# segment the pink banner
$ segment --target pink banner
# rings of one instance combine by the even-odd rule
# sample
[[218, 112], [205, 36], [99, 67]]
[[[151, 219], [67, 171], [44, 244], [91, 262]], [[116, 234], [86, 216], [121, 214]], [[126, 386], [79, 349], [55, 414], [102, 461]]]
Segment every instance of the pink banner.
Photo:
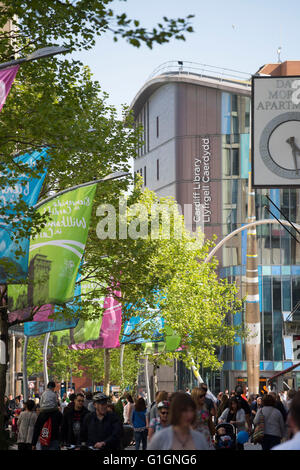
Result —
[[[91, 340], [85, 343], [73, 344], [69, 346], [70, 349], [77, 350], [93, 349], [106, 348], [116, 348], [120, 347], [119, 338], [121, 329], [122, 319], [122, 306], [113, 296], [105, 297], [104, 306], [105, 310], [103, 316], [100, 332], [99, 338], [96, 340]], [[121, 292], [113, 292], [117, 297], [121, 297]]]
[[[33, 321], [47, 321], [52, 322], [55, 320], [47, 318], [54, 313], [54, 306], [50, 304], [47, 304], [40, 307], [35, 307], [35, 312], [37, 309], [37, 313], [33, 316]], [[23, 321], [29, 318], [31, 314], [33, 308], [29, 307], [23, 309], [12, 311], [14, 312], [9, 312], [8, 317], [8, 322], [11, 323], [17, 320], [22, 321]]]
[[0, 70], [0, 112], [5, 102], [11, 87], [14, 80], [17, 72], [19, 68], [19, 65], [4, 70]]

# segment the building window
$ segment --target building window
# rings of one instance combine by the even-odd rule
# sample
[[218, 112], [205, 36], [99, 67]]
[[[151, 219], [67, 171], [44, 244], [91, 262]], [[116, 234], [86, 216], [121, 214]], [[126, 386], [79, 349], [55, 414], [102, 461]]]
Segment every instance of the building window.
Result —
[[157, 180], [159, 180], [159, 159], [157, 159]]
[[159, 135], [159, 116], [157, 116], [156, 119], [156, 136], [158, 139]]
[[144, 185], [145, 187], [147, 183], [146, 178], [146, 166], [144, 166]]

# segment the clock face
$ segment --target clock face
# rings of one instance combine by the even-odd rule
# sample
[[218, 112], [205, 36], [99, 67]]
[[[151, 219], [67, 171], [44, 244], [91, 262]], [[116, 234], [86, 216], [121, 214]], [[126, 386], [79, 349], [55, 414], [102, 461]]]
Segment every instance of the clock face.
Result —
[[291, 112], [289, 113], [285, 113], [271, 120], [264, 129], [261, 135], [260, 142], [260, 151], [262, 159], [265, 164], [272, 172], [281, 177], [292, 179], [300, 179], [300, 113], [296, 112]]

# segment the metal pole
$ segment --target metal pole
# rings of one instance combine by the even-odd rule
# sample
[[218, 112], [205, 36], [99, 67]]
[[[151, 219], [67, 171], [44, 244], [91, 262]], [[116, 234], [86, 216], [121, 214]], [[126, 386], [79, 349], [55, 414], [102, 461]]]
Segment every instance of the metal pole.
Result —
[[145, 359], [145, 378], [147, 393], [147, 402], [150, 407], [151, 404], [151, 396], [150, 389], [149, 378], [148, 361], [148, 354], [146, 354]]
[[[245, 339], [248, 383], [248, 388], [249, 394], [259, 394], [260, 356], [261, 328], [260, 319], [259, 296], [258, 267], [258, 258], [257, 245], [256, 228], [247, 231], [247, 243], [246, 266], [246, 302], [245, 323], [249, 334]], [[248, 179], [248, 222], [250, 223], [256, 220], [255, 196], [255, 192], [252, 188], [251, 181], [251, 170]], [[250, 152], [250, 164], [251, 166], [251, 150]]]
[[44, 344], [43, 353], [43, 369], [44, 381], [44, 385], [45, 389], [47, 388], [48, 380], [47, 360], [47, 353], [49, 340], [50, 336], [50, 332], [49, 332], [45, 334]]
[[79, 188], [88, 186], [102, 182], [104, 182], [110, 180], [118, 179], [122, 177], [127, 176], [131, 173], [128, 172], [118, 172], [111, 174], [101, 179], [95, 180], [71, 187], [63, 190], [48, 197], [43, 200], [39, 201], [38, 203], [33, 206], [33, 209], [37, 209], [41, 206], [55, 198], [68, 192]]
[[12, 392], [14, 398], [16, 393], [15, 380], [15, 341], [15, 334], [12, 334], [12, 357], [10, 363], [11, 361], [11, 380]]
[[23, 353], [23, 387], [24, 401], [25, 403], [28, 399], [28, 394], [29, 396], [28, 390], [28, 386], [27, 367], [27, 355], [28, 343], [29, 337], [26, 335], [25, 337]]
[[120, 356], [120, 365], [121, 375], [122, 385], [124, 382], [124, 366], [123, 368], [124, 356], [125, 344], [123, 344], [121, 345]]

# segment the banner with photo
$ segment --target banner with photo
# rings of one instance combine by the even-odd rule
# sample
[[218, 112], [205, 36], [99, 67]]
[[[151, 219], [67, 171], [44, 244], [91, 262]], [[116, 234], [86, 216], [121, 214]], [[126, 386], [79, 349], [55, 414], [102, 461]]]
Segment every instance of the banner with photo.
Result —
[[21, 238], [16, 232], [14, 228], [14, 224], [20, 222], [16, 215], [15, 205], [22, 201], [29, 208], [36, 204], [43, 184], [46, 176], [47, 170], [45, 170], [36, 177], [31, 176], [31, 171], [35, 169], [40, 160], [47, 162], [48, 157], [46, 148], [41, 151], [36, 151], [19, 156], [14, 158], [15, 165], [23, 171], [21, 175], [15, 176], [13, 171], [7, 170], [0, 173], [0, 178], [7, 178], [9, 182], [4, 188], [0, 188], [0, 207], [5, 209], [5, 216], [0, 216], [0, 283], [11, 283], [24, 281], [28, 274], [29, 246], [30, 238]]

